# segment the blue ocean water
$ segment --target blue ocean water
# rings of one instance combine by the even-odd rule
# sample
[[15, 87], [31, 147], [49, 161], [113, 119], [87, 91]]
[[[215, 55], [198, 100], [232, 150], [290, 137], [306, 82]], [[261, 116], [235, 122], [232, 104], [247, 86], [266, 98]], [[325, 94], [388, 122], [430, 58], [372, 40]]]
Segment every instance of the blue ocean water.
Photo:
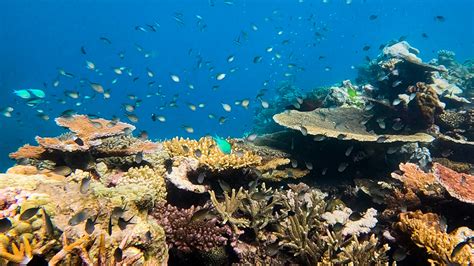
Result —
[[[0, 1], [0, 108], [13, 107], [12, 117], [1, 116], [0, 169], [3, 170], [13, 164], [7, 155], [25, 143], [33, 144], [35, 136], [56, 136], [62, 132], [53, 120], [65, 110], [72, 109], [79, 113], [96, 115], [107, 118], [117, 117], [129, 123], [123, 104], [134, 104], [128, 95], [134, 95], [142, 101], [133, 113], [138, 116], [137, 131], [146, 130], [152, 140], [182, 136], [194, 138], [207, 134], [238, 137], [251, 129], [256, 106], [261, 102], [254, 97], [263, 89], [267, 89], [262, 99], [271, 99], [274, 90], [283, 82], [288, 81], [306, 91], [321, 86], [326, 86], [357, 76], [355, 67], [366, 62], [366, 56], [373, 58], [380, 52], [379, 46], [402, 37], [421, 51], [420, 57], [426, 61], [436, 57], [436, 52], [441, 49], [454, 51], [459, 62], [471, 58], [474, 47], [474, 0], [404, 0], [398, 1], [376, 0], [354, 0], [349, 3], [345, 0], [263, 0], [113, 1], [19, 1]], [[42, 89], [47, 93], [44, 102], [32, 107], [11, 92], [28, 88]], [[112, 94], [109, 100], [94, 92], [87, 83], [80, 83], [81, 79], [100, 84]], [[250, 99], [249, 109], [234, 105], [235, 100]], [[114, 68], [131, 69], [132, 76], [115, 74]], [[66, 90], [79, 92], [79, 99], [73, 99], [64, 95]], [[166, 122], [151, 121], [152, 113], [166, 117]], [[93, 62], [99, 71], [92, 71], [86, 68], [86, 61]], [[73, 79], [58, 74], [60, 69], [73, 74]], [[38, 117], [38, 111], [42, 111], [51, 118], [46, 121]], [[221, 103], [231, 104], [232, 112], [225, 112]], [[193, 112], [187, 105], [205, 104]], [[193, 126], [194, 134], [187, 133], [182, 126]], [[180, 82], [176, 83], [170, 78], [171, 74], [180, 76]], [[215, 78], [219, 73], [227, 74], [222, 81]], [[168, 106], [174, 97], [178, 107]], [[154, 77], [148, 76], [147, 69], [154, 71]], [[229, 55], [235, 57], [234, 62], [228, 62]], [[444, 21], [436, 20], [435, 16], [442, 16]], [[225, 118], [224, 124], [217, 121], [221, 117]], [[298, 66], [289, 69], [288, 63]], [[366, 52], [364, 46], [371, 46]], [[54, 87], [55, 80], [60, 84]]]

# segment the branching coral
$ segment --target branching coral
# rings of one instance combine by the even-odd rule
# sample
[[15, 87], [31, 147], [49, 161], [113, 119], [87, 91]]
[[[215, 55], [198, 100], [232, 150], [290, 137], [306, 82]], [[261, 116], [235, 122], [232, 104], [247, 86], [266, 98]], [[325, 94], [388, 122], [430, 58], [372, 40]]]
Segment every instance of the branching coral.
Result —
[[219, 171], [229, 169], [236, 169], [259, 165], [262, 159], [261, 157], [249, 151], [232, 150], [230, 154], [223, 153], [217, 146], [214, 140], [209, 137], [204, 137], [197, 141], [193, 140], [180, 138], [174, 138], [168, 141], [163, 142], [163, 146], [167, 149], [172, 156], [182, 156], [194, 158], [198, 160], [200, 164], [204, 165], [210, 169], [215, 171]]
[[195, 207], [193, 206], [187, 209], [180, 209], [168, 204], [165, 205], [161, 204], [156, 207], [151, 214], [158, 220], [158, 223], [162, 226], [166, 233], [167, 242], [170, 248], [176, 248], [181, 251], [185, 252], [198, 251], [209, 251], [217, 247], [225, 246], [232, 237], [232, 233], [229, 226], [225, 225], [219, 225], [217, 218], [205, 219], [194, 219], [193, 216], [197, 211], [203, 211], [202, 207]]
[[[469, 263], [474, 263], [474, 258], [468, 245], [463, 247], [460, 251], [456, 253], [452, 256], [455, 246], [466, 238], [474, 236], [473, 231], [463, 227], [456, 230], [449, 234], [445, 232], [440, 223], [439, 218], [436, 214], [430, 213], [425, 214], [420, 211], [408, 212], [400, 214], [400, 220], [396, 225], [397, 228], [403, 232], [409, 235], [413, 242], [418, 246], [424, 249], [430, 257], [429, 262], [433, 265], [442, 265], [454, 263], [461, 265], [465, 265]], [[465, 235], [463, 239], [458, 233], [461, 232], [469, 232], [469, 235]]]
[[243, 199], [244, 195], [242, 187], [237, 191], [233, 188], [230, 194], [226, 191], [224, 193], [224, 201], [222, 202], [218, 201], [216, 197], [215, 192], [211, 190], [209, 192], [210, 198], [213, 206], [222, 219], [224, 224], [229, 223], [232, 227], [233, 231], [236, 233], [240, 232], [238, 228], [241, 227], [247, 227], [250, 225], [250, 221], [248, 219], [241, 217], [235, 217], [234, 215], [240, 207], [242, 203], [241, 200]]

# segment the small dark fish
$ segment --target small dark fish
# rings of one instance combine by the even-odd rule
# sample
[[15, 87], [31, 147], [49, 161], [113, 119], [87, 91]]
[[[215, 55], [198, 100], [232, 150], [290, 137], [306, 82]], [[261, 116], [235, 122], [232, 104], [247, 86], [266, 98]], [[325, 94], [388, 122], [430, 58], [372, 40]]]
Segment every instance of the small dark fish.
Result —
[[338, 222], [332, 226], [333, 231], [337, 232], [341, 231], [344, 227], [345, 226], [341, 223]]
[[78, 137], [74, 139], [74, 141], [77, 145], [82, 146], [84, 146], [84, 141], [80, 138]]
[[376, 15], [370, 15], [369, 18], [369, 20], [374, 20], [378, 18], [378, 16]]
[[402, 248], [397, 248], [394, 252], [392, 256], [393, 260], [398, 262], [403, 260], [407, 257], [407, 253], [406, 249]]
[[114, 255], [113, 255], [116, 262], [121, 262], [123, 257], [123, 252], [121, 248], [119, 247], [117, 247], [114, 252]]
[[98, 218], [100, 214], [100, 211], [98, 212], [93, 221], [91, 218], [88, 218], [85, 225], [85, 230], [88, 234], [92, 234], [93, 233], [95, 229], [95, 225]]
[[135, 224], [130, 222], [134, 217], [133, 215], [130, 219], [126, 220], [122, 217], [119, 218], [117, 223], [119, 227], [122, 231], [126, 229], [127, 225], [131, 224]]
[[45, 230], [47, 235], [52, 236], [53, 236], [54, 232], [54, 227], [50, 217], [47, 213], [43, 206], [42, 210], [43, 216], [43, 221], [45, 225]]
[[151, 231], [147, 231], [145, 234], [145, 236], [146, 240], [150, 242], [151, 240], [152, 242], [153, 237], [152, 239], [152, 235]]
[[157, 116], [154, 112], [151, 116], [152, 121], [155, 122], [156, 122], [157, 118]]
[[170, 174], [172, 171], [173, 161], [172, 159], [168, 159], [164, 161], [164, 166], [168, 174]]
[[82, 54], [86, 55], [87, 53], [84, 46], [81, 46], [81, 50], [80, 48]]
[[422, 33], [422, 35], [421, 36], [426, 39], [429, 37], [426, 33]]
[[90, 177], [86, 177], [81, 180], [80, 189], [80, 193], [85, 194], [88, 192], [90, 185], [91, 179]]
[[289, 218], [290, 217], [291, 217], [295, 215], [297, 213], [293, 212], [295, 211], [289, 210], [287, 214]]
[[10, 220], [7, 218], [2, 218], [4, 219], [0, 219], [0, 233], [3, 233], [8, 231], [12, 228], [12, 224]]
[[261, 191], [257, 192], [256, 192], [251, 195], [251, 199], [259, 201], [260, 200], [266, 199], [268, 195], [265, 193]]
[[354, 212], [349, 216], [349, 220], [353, 221], [357, 221], [361, 219], [362, 217], [360, 213], [358, 212]]
[[116, 219], [120, 217], [127, 211], [126, 207], [128, 206], [126, 205], [123, 207], [114, 207], [111, 214], [112, 218]]
[[59, 175], [66, 176], [70, 175], [72, 173], [72, 169], [70, 167], [66, 166], [57, 166], [59, 167], [55, 167], [53, 171], [54, 173]]
[[70, 226], [74, 226], [79, 224], [86, 220], [88, 218], [88, 214], [85, 208], [74, 215], [68, 222], [68, 223]]
[[342, 133], [338, 135], [337, 138], [339, 140], [343, 140], [347, 135], [346, 134], [342, 134]]
[[140, 164], [143, 160], [143, 152], [140, 152], [136, 154], [134, 159], [135, 163]]
[[104, 37], [100, 37], [100, 40], [108, 44], [111, 44], [112, 43], [108, 38]]
[[230, 192], [231, 190], [231, 188], [229, 184], [221, 179], [218, 179], [218, 182], [221, 189], [226, 192]]
[[376, 141], [378, 143], [384, 143], [388, 138], [389, 137], [383, 136], [379, 136]]
[[469, 237], [463, 241], [457, 244], [453, 250], [451, 254], [451, 259], [455, 258], [458, 254], [463, 248], [463, 247], [467, 245], [472, 244], [474, 243], [474, 237], [470, 236], [472, 237]]
[[85, 230], [89, 235], [93, 233], [95, 229], [95, 225], [94, 221], [90, 218], [88, 218], [85, 225]]
[[37, 213], [40, 208], [38, 207], [32, 207], [34, 208], [30, 208], [21, 213], [20, 217], [18, 218], [22, 221], [28, 220], [33, 217], [33, 216], [37, 214]]
[[198, 221], [206, 220], [214, 218], [216, 216], [210, 211], [212, 210], [208, 208], [204, 208], [194, 212], [189, 222], [190, 223]]
[[444, 16], [440, 15], [438, 15], [434, 17], [434, 20], [440, 22], [445, 22], [445, 20], [446, 20]]
[[202, 153], [200, 149], [196, 149], [194, 152], [194, 155], [199, 158], [202, 156]]
[[110, 215], [108, 223], [107, 231], [110, 237], [112, 234], [112, 226], [113, 228], [112, 221], [112, 215]]
[[263, 58], [260, 56], [256, 56], [255, 58], [254, 56], [253, 63], [257, 63], [261, 62]]
[[371, 47], [368, 45], [367, 45], [363, 47], [363, 51], [368, 51]]
[[276, 255], [279, 251], [279, 246], [278, 242], [279, 242], [278, 240], [273, 243], [266, 246], [267, 250], [267, 255], [271, 257]]

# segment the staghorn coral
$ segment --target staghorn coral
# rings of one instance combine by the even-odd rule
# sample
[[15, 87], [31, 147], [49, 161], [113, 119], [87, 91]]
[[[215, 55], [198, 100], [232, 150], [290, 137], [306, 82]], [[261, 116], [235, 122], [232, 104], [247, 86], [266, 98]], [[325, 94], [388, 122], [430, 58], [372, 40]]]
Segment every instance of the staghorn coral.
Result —
[[[395, 225], [399, 230], [409, 235], [412, 241], [419, 247], [424, 249], [431, 258], [427, 260], [433, 265], [444, 265], [453, 263], [461, 265], [465, 265], [468, 263], [474, 263], [474, 257], [471, 252], [469, 246], [463, 247], [455, 256], [451, 256], [453, 252], [454, 247], [465, 238], [474, 235], [473, 231], [464, 227], [459, 228], [449, 234], [445, 232], [440, 223], [439, 218], [436, 214], [430, 213], [423, 213], [419, 211], [401, 213], [399, 217], [399, 222]], [[461, 237], [461, 232], [464, 232], [464, 238]]]
[[259, 165], [261, 162], [262, 158], [250, 151], [238, 151], [233, 148], [231, 154], [224, 154], [217, 146], [214, 140], [209, 137], [203, 137], [197, 141], [183, 138], [174, 138], [168, 141], [163, 142], [164, 148], [168, 150], [169, 154], [173, 156], [183, 156], [197, 159], [199, 163], [214, 171], [220, 171], [228, 169], [236, 169]]
[[[268, 237], [264, 234], [263, 229], [270, 224], [276, 224], [286, 217], [286, 215], [274, 215], [274, 208], [279, 207], [283, 207], [283, 202], [282, 191], [266, 187], [265, 183], [263, 183], [258, 187], [256, 186], [248, 190], [243, 190], [244, 195], [242, 199], [243, 204], [241, 204], [239, 208], [245, 217], [249, 217], [249, 226], [254, 232], [258, 240], [264, 240]], [[284, 208], [280, 211], [283, 213], [285, 212]]]
[[166, 237], [169, 248], [175, 248], [186, 253], [194, 251], [210, 251], [216, 248], [227, 245], [229, 240], [232, 239], [232, 233], [230, 227], [226, 225], [220, 225], [217, 219], [213, 218], [208, 220], [202, 219], [192, 220], [193, 214], [203, 209], [202, 208], [192, 206], [187, 209], [180, 209], [169, 204], [161, 204], [156, 206], [152, 212], [152, 215], [157, 219], [158, 223], [162, 226], [166, 233]]
[[344, 240], [337, 232], [330, 232], [328, 229], [327, 234], [327, 241], [329, 248], [324, 254], [322, 260], [323, 265], [377, 265], [388, 265], [389, 259], [386, 253], [390, 250], [389, 244], [380, 245], [377, 237], [373, 234], [366, 240], [360, 240], [355, 236], [350, 237], [348, 240]]
[[312, 189], [301, 183], [297, 186], [292, 186], [290, 190], [284, 196], [284, 206], [295, 214], [290, 216], [281, 223], [281, 229], [275, 234], [279, 239], [279, 247], [288, 248], [295, 256], [299, 256], [304, 263], [314, 264], [319, 261], [327, 245], [317, 233], [323, 231], [323, 221], [319, 218], [324, 212], [326, 205], [324, 200], [327, 195], [316, 189]]
[[243, 217], [235, 217], [234, 215], [239, 209], [242, 202], [244, 195], [242, 186], [238, 191], [232, 189], [230, 195], [226, 190], [224, 193], [224, 201], [221, 202], [217, 200], [216, 196], [213, 190], [208, 191], [213, 206], [222, 219], [223, 224], [229, 223], [233, 230], [236, 234], [240, 232], [239, 227], [247, 227], [250, 225], [250, 221]]
[[459, 173], [442, 165], [438, 163], [434, 163], [433, 167], [435, 176], [437, 180], [448, 192], [451, 196], [463, 202], [474, 204], [474, 176], [467, 174], [463, 173]]
[[[360, 109], [352, 107], [342, 107], [334, 109], [329, 109], [323, 108], [310, 112], [288, 111], [278, 114], [273, 117], [276, 122], [281, 125], [296, 130], [300, 130], [303, 126], [307, 131], [307, 135], [323, 135], [327, 137], [334, 138], [342, 137], [346, 140], [355, 140], [363, 142], [376, 142], [381, 136], [367, 131], [364, 125], [365, 120], [371, 115]], [[383, 143], [400, 142], [430, 142], [434, 140], [433, 136], [423, 133], [417, 133], [412, 135], [383, 135], [386, 139]]]

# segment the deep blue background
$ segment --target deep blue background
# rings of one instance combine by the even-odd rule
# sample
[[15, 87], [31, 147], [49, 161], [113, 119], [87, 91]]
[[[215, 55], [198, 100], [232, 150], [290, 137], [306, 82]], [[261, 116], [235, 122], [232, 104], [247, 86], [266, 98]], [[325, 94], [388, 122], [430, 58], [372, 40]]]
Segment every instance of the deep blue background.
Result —
[[[34, 143], [34, 136], [55, 136], [63, 131], [54, 124], [53, 118], [66, 109], [74, 109], [80, 113], [96, 114], [109, 118], [115, 115], [126, 121], [122, 103], [134, 103], [126, 97], [132, 93], [144, 101], [135, 113], [141, 119], [136, 125], [139, 130], [147, 130], [152, 139], [162, 139], [178, 135], [196, 137], [209, 133], [225, 136], [240, 136], [251, 127], [254, 106], [260, 103], [254, 98], [267, 80], [269, 92], [262, 98], [270, 98], [274, 87], [288, 79], [283, 73], [296, 73], [286, 66], [293, 63], [306, 69], [295, 74], [291, 79], [295, 84], [305, 90], [355, 77], [356, 71], [350, 67], [363, 64], [366, 56], [373, 57], [378, 54], [380, 45], [404, 35], [413, 46], [421, 50], [421, 57], [426, 60], [436, 57], [436, 51], [443, 49], [454, 50], [460, 62], [473, 57], [474, 45], [473, 15], [474, 1], [470, 0], [354, 0], [348, 5], [345, 0], [329, 0], [327, 4], [319, 0], [245, 0], [235, 0], [233, 5], [227, 5], [221, 0], [214, 0], [216, 6], [210, 7], [208, 0], [128, 1], [44, 1], [0, 0], [0, 109], [11, 105], [15, 110], [12, 118], [0, 116], [0, 171], [12, 164], [6, 155], [25, 143]], [[42, 88], [46, 82], [47, 102], [35, 108], [29, 107], [11, 91], [28, 88]], [[89, 100], [82, 99], [84, 95], [95, 96], [94, 91], [78, 82], [81, 77], [100, 84], [111, 90], [112, 98], [106, 100], [99, 94]], [[111, 69], [122, 66], [132, 68], [135, 76], [141, 77], [136, 83], [126, 75], [118, 76]], [[74, 80], [59, 76], [60, 84], [57, 89], [50, 86], [58, 76], [58, 67], [75, 74]], [[155, 23], [161, 24], [156, 33], [136, 31], [135, 26]], [[201, 69], [195, 70], [198, 53], [215, 68], [212, 72], [206, 65]], [[104, 74], [100, 76], [85, 68], [85, 60], [93, 61]], [[248, 110], [233, 105], [233, 101], [249, 97], [252, 101]], [[158, 109], [165, 103], [170, 101], [174, 94], [178, 94], [178, 108]], [[63, 95], [64, 90], [79, 90], [81, 100], [71, 100]], [[167, 123], [152, 122], [150, 116], [152, 112], [167, 116]], [[205, 103], [206, 107], [193, 112], [187, 107], [187, 103]], [[239, 47], [234, 41], [242, 30], [249, 36]], [[51, 118], [48, 122], [37, 118], [37, 109], [43, 109]], [[181, 26], [172, 18], [175, 12], [182, 12], [185, 24]], [[208, 117], [210, 113], [228, 118], [223, 125]], [[153, 55], [148, 59], [134, 47], [138, 43]], [[202, 33], [198, 28], [196, 15], [200, 15], [207, 27]], [[183, 125], [194, 126], [195, 134], [191, 135], [182, 130]], [[220, 103], [230, 103], [233, 107], [232, 113], [226, 113]], [[178, 84], [171, 81], [170, 72], [179, 75], [182, 81]], [[223, 81], [215, 81], [215, 75], [221, 72], [228, 74]], [[162, 85], [162, 96], [144, 97], [158, 91], [158, 84]], [[155, 72], [153, 80], [145, 75], [147, 66]], [[111, 46], [99, 40], [102, 35], [112, 41]], [[263, 60], [257, 64], [252, 63], [254, 56], [262, 56]], [[237, 59], [232, 63], [227, 63], [226, 58], [232, 54]], [[434, 16], [445, 16], [445, 22], [435, 21]], [[86, 47], [87, 55], [80, 54], [80, 46]], [[323, 35], [322, 40], [316, 40], [315, 31]], [[125, 59], [118, 58], [119, 51], [124, 51]], [[372, 46], [366, 53], [361, 49], [366, 45]], [[146, 85], [151, 81], [157, 81], [151, 89]], [[369, 15], [378, 15], [377, 20], [369, 20]], [[59, 104], [58, 99], [66, 99], [67, 104]], [[213, 85], [221, 85], [215, 92], [211, 89]], [[118, 84], [111, 85], [113, 78], [118, 78]], [[188, 82], [195, 86], [194, 90], [188, 89]], [[239, 67], [235, 73], [228, 73], [234, 67]], [[267, 47], [274, 47], [271, 53], [266, 52]], [[252, 29], [252, 23], [258, 27], [257, 32]], [[281, 55], [281, 59], [275, 59], [276, 52]], [[421, 33], [425, 33], [430, 37], [422, 38]], [[289, 40], [289, 44], [282, 44], [282, 40]], [[317, 59], [321, 55], [326, 57], [321, 60]], [[332, 71], [324, 70], [329, 65]]]

